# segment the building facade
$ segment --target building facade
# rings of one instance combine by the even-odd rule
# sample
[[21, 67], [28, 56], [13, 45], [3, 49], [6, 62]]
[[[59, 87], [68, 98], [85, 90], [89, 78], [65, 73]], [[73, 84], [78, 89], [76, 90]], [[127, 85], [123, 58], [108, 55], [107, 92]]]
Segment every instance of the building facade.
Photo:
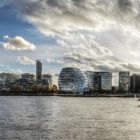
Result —
[[125, 92], [123, 93], [128, 92], [129, 92], [130, 86], [130, 73], [127, 71], [122, 71], [120, 72], [119, 73], [119, 88], [120, 92]]
[[49, 86], [52, 87], [53, 83], [52, 82], [52, 75], [48, 74], [43, 74], [42, 76], [42, 80], [47, 82], [48, 84], [49, 82]]
[[20, 76], [19, 74], [9, 73], [0, 73], [0, 91], [1, 91], [11, 88], [13, 82], [14, 83], [18, 78], [19, 80]]
[[42, 79], [42, 64], [41, 60], [37, 60], [36, 63], [36, 80], [39, 81]]
[[133, 74], [130, 78], [130, 91], [133, 93], [140, 93], [140, 75], [136, 74]]
[[5, 86], [10, 83], [15, 81], [16, 79], [20, 78], [20, 75], [11, 73], [0, 73], [0, 85], [4, 87]]
[[21, 74], [21, 78], [24, 79], [28, 80], [29, 81], [34, 81], [35, 79], [35, 75], [30, 73], [23, 73], [25, 74]]
[[72, 92], [76, 94], [84, 94], [84, 91], [85, 93], [88, 89], [88, 83], [87, 78], [84, 72], [83, 72], [77, 68], [69, 67], [67, 68], [63, 68], [60, 73], [59, 75], [59, 79], [58, 82], [59, 88], [61, 92]]
[[18, 77], [19, 79], [20, 75], [12, 73], [0, 73], [0, 81], [4, 82], [9, 81], [15, 81]]
[[94, 90], [95, 92], [99, 92], [104, 91], [102, 92], [107, 92], [112, 90], [112, 73], [108, 72], [95, 72], [94, 77]]
[[94, 76], [95, 72], [91, 71], [86, 71], [85, 73], [88, 81], [88, 85], [89, 91], [93, 91], [94, 89]]

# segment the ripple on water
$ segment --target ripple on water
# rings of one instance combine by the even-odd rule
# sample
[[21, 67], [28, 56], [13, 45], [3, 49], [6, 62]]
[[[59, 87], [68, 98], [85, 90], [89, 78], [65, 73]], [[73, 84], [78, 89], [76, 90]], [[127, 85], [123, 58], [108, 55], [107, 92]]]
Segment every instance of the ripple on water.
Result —
[[0, 96], [0, 140], [62, 140], [139, 140], [140, 136], [140, 112], [139, 103], [136, 99], [130, 98], [83, 98], [78, 98], [52, 97], [4, 97]]

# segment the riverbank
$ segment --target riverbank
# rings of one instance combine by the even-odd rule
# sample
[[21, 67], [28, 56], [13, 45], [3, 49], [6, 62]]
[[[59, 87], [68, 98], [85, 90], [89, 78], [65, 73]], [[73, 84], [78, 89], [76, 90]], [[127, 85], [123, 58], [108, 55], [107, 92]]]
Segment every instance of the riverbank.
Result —
[[53, 96], [68, 97], [127, 97], [131, 98], [138, 97], [139, 99], [140, 95], [140, 94], [125, 94], [121, 93], [115, 94], [93, 94], [89, 95], [85, 94], [84, 95], [72, 94], [66, 94], [52, 93], [46, 93], [48, 94], [44, 93], [0, 93], [0, 96]]
[[139, 99], [140, 95], [140, 94], [99, 94], [85, 95], [65, 95], [67, 94], [63, 95], [65, 94], [59, 94], [61, 95], [57, 95], [55, 96], [69, 97], [126, 97], [131, 98], [138, 97]]

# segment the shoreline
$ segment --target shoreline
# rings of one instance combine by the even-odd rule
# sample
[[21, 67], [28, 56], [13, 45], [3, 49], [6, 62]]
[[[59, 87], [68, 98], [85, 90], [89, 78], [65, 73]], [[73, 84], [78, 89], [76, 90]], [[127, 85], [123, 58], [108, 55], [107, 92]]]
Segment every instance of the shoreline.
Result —
[[109, 97], [107, 98], [111, 97], [115, 97], [128, 98], [140, 98], [140, 94], [122, 94], [124, 93], [120, 94], [122, 93], [116, 94], [97, 94], [87, 95], [83, 95], [69, 94], [60, 94], [54, 93], [56, 94], [52, 93], [48, 94], [42, 93], [0, 93], [0, 96], [52, 96], [67, 97]]
[[119, 94], [95, 94], [91, 95], [59, 95], [57, 96], [64, 97], [90, 97], [88, 98], [93, 97], [104, 97], [109, 98], [114, 97], [127, 98], [139, 98], [140, 96], [140, 94], [138, 94], [135, 96], [134, 94], [130, 95], [127, 95], [123, 94], [125, 95]]

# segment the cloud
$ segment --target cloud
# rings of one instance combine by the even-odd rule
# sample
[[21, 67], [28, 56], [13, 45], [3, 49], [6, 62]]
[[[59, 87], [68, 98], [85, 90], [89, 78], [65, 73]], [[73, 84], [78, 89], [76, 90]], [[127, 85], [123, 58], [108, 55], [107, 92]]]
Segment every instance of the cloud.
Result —
[[36, 46], [33, 44], [27, 41], [20, 36], [16, 36], [12, 38], [10, 38], [10, 37], [6, 35], [6, 36], [3, 37], [3, 42], [1, 42], [1, 45], [4, 49], [14, 51], [18, 51], [33, 50], [31, 51], [35, 50]]
[[20, 69], [12, 69], [10, 70], [12, 73], [21, 74], [24, 72]]
[[14, 0], [14, 4], [17, 8], [18, 12], [22, 15], [23, 15], [24, 19], [32, 24], [40, 31], [44, 34], [46, 35], [50, 35], [54, 36], [56, 35], [65, 37], [65, 35], [70, 31], [83, 30], [93, 30], [100, 29], [109, 28], [108, 24], [116, 23], [116, 22], [128, 25], [128, 26], [132, 26], [135, 28], [139, 27], [138, 20], [139, 22], [140, 8], [140, 1], [138, 0], [109, 0], [111, 1], [105, 0], [40, 0], [42, 1], [34, 0], [23, 0], [25, 1]]
[[[55, 56], [48, 58], [47, 62], [53, 63], [58, 59], [58, 54], [64, 61], [65, 66], [70, 65], [78, 66], [79, 68], [97, 70], [103, 70], [117, 72], [120, 70], [129, 70], [135, 72], [140, 71], [139, 63], [140, 55], [139, 57], [140, 51], [140, 0], [39, 0], [23, 0], [25, 1], [14, 0], [13, 4], [16, 8], [18, 14], [21, 19], [33, 25], [36, 29], [47, 37], [51, 37], [56, 40], [57, 44], [57, 50], [65, 50], [60, 52], [55, 53]], [[46, 46], [47, 53], [51, 55], [54, 50], [49, 50]], [[49, 56], [45, 54], [45, 52], [44, 55]]]
[[45, 60], [49, 63], [50, 63], [63, 64], [64, 63], [63, 59], [55, 58], [48, 58]]
[[35, 63], [35, 61], [25, 56], [19, 56], [18, 58], [17, 56], [17, 61], [22, 64], [27, 65], [34, 65]]

